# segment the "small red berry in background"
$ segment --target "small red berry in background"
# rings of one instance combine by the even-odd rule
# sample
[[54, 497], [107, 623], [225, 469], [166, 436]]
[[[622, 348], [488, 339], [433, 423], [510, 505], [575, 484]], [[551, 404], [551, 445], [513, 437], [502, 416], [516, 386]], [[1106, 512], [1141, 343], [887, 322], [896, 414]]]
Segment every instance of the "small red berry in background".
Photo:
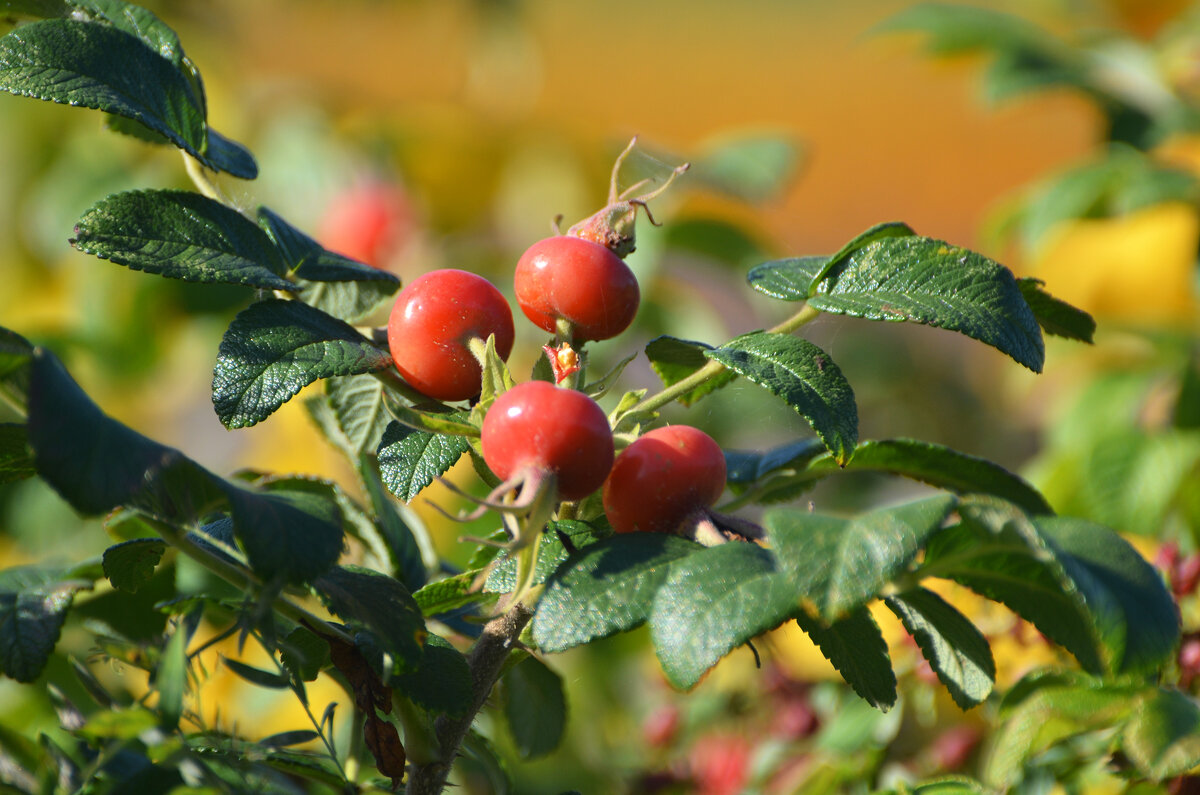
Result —
[[619, 533], [638, 532], [671, 532], [694, 511], [713, 505], [725, 488], [726, 466], [724, 455], [717, 443], [703, 431], [687, 425], [673, 425], [652, 430], [637, 439], [619, 455], [604, 486], [603, 501], [605, 512], [614, 530]]
[[665, 705], [652, 712], [644, 721], [642, 727], [642, 734], [646, 744], [653, 748], [662, 748], [670, 745], [675, 739], [680, 727], [680, 714], [678, 708], [670, 705]]
[[556, 474], [558, 495], [565, 500], [580, 500], [600, 487], [612, 466], [614, 455], [613, 437], [605, 413], [594, 400], [580, 392], [555, 386], [543, 381], [532, 381], [519, 384], [500, 395], [489, 408], [482, 425], [481, 438], [483, 457], [489, 468], [503, 481], [519, 476], [523, 470]]
[[565, 319], [573, 325], [573, 342], [606, 340], [617, 336], [632, 323], [639, 305], [640, 293], [636, 277], [624, 262], [605, 246], [573, 236], [555, 236], [535, 243], [521, 257], [516, 267], [514, 281], [516, 299], [525, 315], [537, 326], [550, 333], [555, 333], [558, 319]]
[[468, 346], [472, 338], [483, 340], [494, 333], [497, 353], [505, 360], [510, 353], [515, 338], [511, 310], [501, 293], [483, 277], [462, 270], [446, 269], [427, 273], [407, 285], [397, 296], [388, 322], [388, 343], [396, 368], [404, 379], [421, 393], [440, 400], [456, 401], [472, 398], [481, 391], [481, 366]]
[[384, 268], [411, 235], [415, 224], [410, 200], [399, 187], [380, 181], [370, 181], [350, 188], [332, 198], [318, 229], [318, 240], [326, 249], [378, 268]]
[[710, 734], [699, 739], [688, 754], [696, 794], [705, 795], [737, 795], [743, 791], [749, 779], [749, 768], [752, 749], [750, 743], [742, 736]]

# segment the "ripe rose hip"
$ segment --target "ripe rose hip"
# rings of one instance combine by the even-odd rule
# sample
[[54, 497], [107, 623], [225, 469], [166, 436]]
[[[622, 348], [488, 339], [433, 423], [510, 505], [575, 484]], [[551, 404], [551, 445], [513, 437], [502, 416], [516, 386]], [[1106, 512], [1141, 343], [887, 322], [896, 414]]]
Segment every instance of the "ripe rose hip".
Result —
[[378, 268], [383, 267], [391, 256], [405, 241], [414, 226], [413, 212], [408, 199], [396, 186], [377, 181], [372, 181], [352, 188], [334, 197], [322, 219], [318, 232], [319, 242], [327, 249]]
[[472, 338], [486, 339], [489, 335], [495, 334], [497, 353], [506, 360], [513, 346], [514, 330], [511, 311], [506, 300], [490, 282], [474, 273], [446, 268], [424, 274], [401, 290], [393, 307], [388, 323], [388, 343], [396, 367], [405, 380], [420, 392], [436, 399], [453, 401], [467, 399], [479, 394], [481, 387], [481, 367], [467, 345]]
[[501, 480], [508, 480], [526, 470], [556, 474], [558, 494], [563, 500], [578, 500], [600, 487], [612, 466], [614, 454], [613, 440], [606, 416], [597, 403], [582, 393], [540, 381], [531, 381], [516, 386], [497, 397], [485, 416], [481, 433], [482, 452], [487, 465]]
[[604, 340], [617, 336], [631, 324], [637, 311], [640, 293], [636, 278], [626, 264], [610, 250], [599, 244], [573, 236], [555, 236], [535, 243], [522, 256], [517, 264], [514, 279], [516, 298], [523, 312], [535, 325], [551, 333], [556, 332], [556, 319], [563, 318], [573, 323], [573, 341]]
[[716, 442], [703, 431], [687, 425], [675, 425], [655, 429], [637, 439], [619, 455], [604, 485], [603, 500], [605, 512], [614, 530], [619, 533], [636, 532], [672, 532], [691, 512], [713, 505], [724, 490], [726, 474], [725, 457]]

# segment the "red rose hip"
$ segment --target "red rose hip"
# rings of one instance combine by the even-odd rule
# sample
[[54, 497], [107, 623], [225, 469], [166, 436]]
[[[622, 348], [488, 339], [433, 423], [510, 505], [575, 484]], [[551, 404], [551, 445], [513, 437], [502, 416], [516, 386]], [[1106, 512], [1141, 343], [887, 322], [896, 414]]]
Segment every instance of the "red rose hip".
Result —
[[393, 307], [388, 323], [388, 343], [396, 368], [406, 381], [423, 394], [441, 400], [455, 401], [471, 398], [481, 390], [481, 367], [469, 348], [471, 338], [484, 339], [494, 333], [497, 353], [506, 360], [513, 346], [514, 330], [511, 311], [506, 300], [490, 282], [476, 274], [454, 269], [431, 271], [418, 278], [401, 290]]
[[694, 511], [712, 506], [725, 488], [726, 468], [724, 456], [716, 442], [703, 431], [687, 425], [673, 425], [652, 430], [637, 439], [619, 455], [604, 485], [603, 500], [605, 512], [614, 530], [619, 533], [638, 532], [671, 532]]
[[613, 439], [606, 415], [596, 402], [580, 392], [557, 387], [543, 381], [531, 381], [516, 386], [500, 395], [489, 408], [482, 425], [481, 440], [484, 461], [501, 480], [508, 480], [526, 471], [556, 474], [558, 495], [565, 500], [577, 500], [590, 494], [602, 485], [612, 466], [614, 455]]
[[573, 341], [604, 340], [617, 336], [632, 323], [640, 301], [640, 293], [636, 277], [623, 261], [603, 245], [569, 235], [548, 238], [534, 244], [519, 258], [514, 277], [515, 295], [523, 312], [535, 325], [551, 333], [556, 332], [556, 322], [560, 317], [573, 323]]

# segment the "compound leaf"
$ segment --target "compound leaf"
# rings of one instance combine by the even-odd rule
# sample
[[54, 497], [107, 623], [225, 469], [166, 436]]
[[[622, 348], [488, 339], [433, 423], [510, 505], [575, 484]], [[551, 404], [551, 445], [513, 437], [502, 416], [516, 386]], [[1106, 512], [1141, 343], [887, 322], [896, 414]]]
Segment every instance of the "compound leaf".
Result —
[[269, 299], [251, 305], [237, 316], [222, 339], [213, 378], [213, 402], [218, 416], [229, 429], [250, 426], [266, 418], [305, 386], [319, 379], [373, 372], [391, 366], [391, 357], [345, 323], [301, 302]]

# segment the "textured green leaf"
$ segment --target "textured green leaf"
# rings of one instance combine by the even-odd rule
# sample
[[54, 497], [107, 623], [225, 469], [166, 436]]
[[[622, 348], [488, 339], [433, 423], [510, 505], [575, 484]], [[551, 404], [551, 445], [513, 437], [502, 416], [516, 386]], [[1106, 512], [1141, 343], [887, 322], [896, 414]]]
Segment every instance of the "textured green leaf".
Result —
[[50, 657], [58, 640], [63, 623], [76, 593], [92, 586], [88, 581], [61, 579], [58, 571], [30, 566], [0, 571], [0, 672], [20, 682], [29, 683], [37, 679]]
[[459, 574], [429, 583], [413, 594], [415, 600], [425, 615], [434, 615], [450, 611], [475, 602], [495, 599], [495, 594], [486, 594], [476, 587], [476, 583], [483, 571], [482, 569], [471, 569]]
[[189, 634], [182, 623], [177, 626], [170, 639], [164, 647], [155, 672], [153, 684], [159, 695], [158, 707], [163, 728], [172, 732], [178, 725], [184, 709], [184, 695], [187, 690], [187, 664], [186, 647]]
[[192, 192], [169, 190], [138, 190], [110, 195], [85, 212], [76, 225], [72, 243], [77, 249], [134, 269], [186, 281], [242, 285], [261, 289], [294, 291], [298, 287], [284, 278], [286, 266], [271, 240], [259, 227], [236, 211], [216, 201]]
[[[708, 363], [708, 358], [704, 352], [713, 350], [712, 346], [701, 343], [663, 335], [653, 339], [645, 346], [645, 352], [653, 369], [667, 387], [671, 386], [687, 377]], [[686, 406], [690, 406], [704, 396], [727, 384], [736, 378], [736, 373], [727, 370], [679, 397], [677, 401]]]
[[655, 594], [667, 576], [674, 562], [701, 549], [699, 545], [675, 536], [656, 534], [628, 534], [604, 539], [571, 555], [547, 583], [532, 622], [534, 640], [540, 649], [547, 652], [560, 651], [636, 627], [648, 619]]
[[228, 428], [247, 427], [263, 420], [306, 386], [321, 378], [369, 373], [391, 366], [391, 357], [345, 323], [300, 302], [269, 299], [251, 305], [237, 316], [226, 332], [219, 347], [213, 380], [213, 402], [218, 416]]
[[153, 577], [154, 570], [166, 550], [166, 543], [160, 538], [140, 538], [124, 542], [108, 548], [103, 555], [103, 566], [104, 574], [116, 589], [135, 592]]
[[1145, 673], [1156, 669], [1170, 655], [1179, 634], [1178, 616], [1159, 576], [1128, 544], [1110, 529], [1081, 520], [1049, 517], [1030, 520], [1008, 505], [981, 500], [959, 506], [963, 522], [936, 535], [927, 545], [924, 575], [946, 577], [1005, 605], [1035, 625], [1045, 635], [1074, 655], [1085, 670], [1095, 673]]
[[379, 467], [385, 484], [392, 493], [406, 502], [411, 502], [421, 491], [447, 472], [469, 449], [469, 442], [466, 436], [453, 436], [419, 431], [397, 422], [392, 422], [385, 431], [378, 452]]
[[258, 173], [252, 159], [230, 158], [219, 143], [217, 157], [210, 157], [210, 139], [203, 102], [190, 75], [181, 68], [181, 64], [164, 57], [136, 35], [118, 27], [69, 19], [51, 19], [24, 25], [0, 39], [0, 90], [54, 102], [97, 109], [130, 119], [163, 136], [210, 168], [226, 170], [236, 176], [252, 180]]
[[760, 480], [781, 469], [787, 468], [791, 469], [802, 468], [815, 457], [826, 452], [824, 445], [815, 439], [801, 439], [764, 451], [725, 451], [727, 471], [727, 482], [733, 485], [748, 485]]
[[1044, 345], [1038, 324], [1009, 269], [981, 255], [931, 238], [912, 236], [878, 240], [857, 250], [831, 270], [816, 294], [809, 298], [809, 305], [822, 311], [885, 321], [909, 321], [956, 331], [996, 348], [1030, 369], [1040, 373], [1044, 360]]
[[810, 606], [825, 622], [832, 622], [876, 597], [891, 580], [908, 568], [929, 537], [937, 531], [956, 503], [955, 498], [942, 495], [895, 507], [877, 509], [848, 520], [789, 508], [772, 509], [764, 514], [763, 521], [781, 573], [791, 586], [796, 600]]
[[352, 461], [365, 452], [374, 452], [379, 448], [384, 431], [391, 420], [385, 401], [385, 386], [380, 379], [365, 374], [361, 375], [328, 378], [325, 383], [328, 403], [346, 442], [345, 451]]
[[290, 583], [308, 582], [329, 569], [339, 557], [343, 546], [342, 514], [336, 503], [322, 495], [300, 491], [250, 492], [230, 483], [226, 493], [231, 504], [235, 532], [245, 550], [250, 567], [265, 580], [282, 579]]
[[1200, 706], [1189, 696], [1176, 690], [1153, 688], [1139, 700], [1131, 718], [1122, 733], [1122, 749], [1144, 776], [1157, 782], [1185, 774], [1200, 764]]
[[992, 691], [995, 679], [995, 666], [989, 642], [969, 620], [935, 593], [923, 588], [919, 588], [885, 597], [885, 602], [901, 621], [938, 677], [959, 707], [966, 710], [984, 701]]
[[409, 590], [414, 592], [426, 584], [428, 577], [421, 544], [418, 540], [418, 533], [424, 534], [425, 546], [431, 548], [432, 544], [423, 528], [418, 525], [415, 529], [402, 515], [387, 493], [377, 461], [372, 456], [362, 455], [359, 459], [358, 470], [375, 518], [374, 523], [379, 541], [384, 548], [381, 560], [386, 561], [391, 573], [402, 581]]
[[296, 626], [280, 643], [280, 659], [285, 668], [296, 678], [308, 682], [315, 681], [322, 670], [330, 661], [329, 644], [318, 635], [302, 626]]
[[397, 421], [410, 428], [431, 433], [479, 438], [480, 434], [480, 427], [472, 423], [470, 413], [465, 411], [423, 410], [389, 401], [388, 407], [391, 414]]
[[567, 714], [565, 693], [561, 677], [534, 656], [527, 656], [508, 671], [503, 678], [503, 702], [504, 712], [518, 753], [524, 760], [551, 753], [560, 743], [565, 731]]
[[1088, 313], [1052, 296], [1044, 290], [1044, 281], [1032, 278], [1020, 278], [1018, 282], [1018, 286], [1044, 332], [1064, 338], [1092, 343], [1097, 322]]
[[698, 551], [672, 564], [653, 601], [649, 617], [652, 640], [663, 671], [672, 685], [685, 689], [693, 688], [707, 670], [733, 649], [787, 620], [799, 608], [790, 584], [779, 572], [770, 553], [753, 544], [728, 543]]
[[747, 280], [751, 287], [771, 297], [788, 301], [800, 301], [807, 300], [811, 294], [809, 288], [815, 278], [824, 271], [829, 258], [824, 256], [807, 256], [766, 262], [753, 267], [747, 275]]
[[857, 442], [858, 426], [857, 409], [852, 388], [838, 367], [826, 353], [808, 341], [788, 335], [758, 332], [740, 337], [717, 349], [705, 352], [706, 355], [779, 396], [807, 420], [842, 466], [850, 460]]
[[987, 460], [961, 453], [940, 445], [908, 439], [868, 440], [857, 447], [848, 465], [840, 468], [831, 455], [818, 458], [796, 476], [801, 479], [821, 477], [844, 469], [848, 471], [870, 471], [901, 475], [960, 494], [984, 494], [1000, 497], [1034, 514], [1049, 514], [1054, 513], [1043, 496], [1022, 478]]
[[876, 225], [859, 234], [828, 259], [817, 273], [810, 281], [805, 292], [807, 296], [811, 296], [817, 291], [821, 281], [827, 276], [831, 269], [843, 262], [847, 257], [870, 243], [888, 238], [907, 237], [915, 235], [914, 231], [907, 225], [901, 222], [885, 222]]
[[763, 202], [779, 195], [794, 175], [801, 158], [801, 145], [789, 136], [767, 133], [755, 133], [723, 139], [707, 147], [707, 151], [693, 163], [688, 175], [689, 181], [698, 180], [713, 189], [749, 202]]
[[465, 657], [447, 641], [437, 635], [429, 634], [423, 656], [415, 670], [393, 676], [389, 683], [403, 692], [413, 703], [434, 714], [463, 715], [471, 708], [472, 688], [471, 672]]
[[391, 658], [389, 669], [397, 666], [402, 670], [411, 670], [421, 660], [426, 633], [423, 615], [409, 591], [400, 581], [377, 572], [355, 566], [339, 566], [327, 572], [315, 581], [314, 590], [329, 610], [341, 617], [352, 627], [362, 627], [371, 631], [383, 649]]
[[340, 790], [346, 786], [346, 780], [330, 760], [320, 757], [316, 757], [308, 753], [281, 750], [266, 754], [261, 763], [291, 777], [301, 778], [320, 783], [333, 790]]
[[[568, 559], [570, 552], [563, 544], [558, 533], [562, 533], [576, 550], [581, 549], [598, 540], [599, 533], [586, 522], [571, 520], [549, 522], [539, 544], [532, 585], [538, 585], [546, 581], [562, 563]], [[509, 593], [517, 586], [517, 558], [502, 551], [497, 558], [497, 563], [484, 584], [484, 591], [495, 593]]]
[[25, 425], [13, 423], [0, 423], [0, 484], [21, 480], [33, 476], [36, 472], [33, 460], [27, 446], [27, 433]]
[[827, 625], [801, 612], [796, 617], [797, 623], [857, 694], [873, 706], [886, 712], [895, 704], [897, 696], [896, 681], [886, 643], [877, 624], [865, 607], [860, 607], [839, 620]]

